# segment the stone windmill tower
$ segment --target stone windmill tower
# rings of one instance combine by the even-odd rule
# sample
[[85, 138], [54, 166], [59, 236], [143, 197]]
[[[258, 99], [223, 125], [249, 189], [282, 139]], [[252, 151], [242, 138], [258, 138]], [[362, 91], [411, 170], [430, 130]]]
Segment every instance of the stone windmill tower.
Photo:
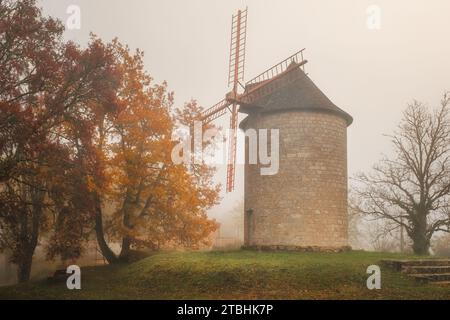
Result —
[[[240, 111], [249, 114], [240, 125], [240, 129], [279, 129], [279, 170], [277, 174], [264, 176], [260, 174], [261, 165], [253, 165], [245, 163], [245, 246], [265, 249], [324, 250], [339, 251], [347, 248], [347, 128], [352, 122], [352, 117], [329, 100], [296, 63], [292, 62], [282, 73], [262, 81], [256, 80], [246, 86], [248, 91], [254, 86], [267, 86], [270, 81], [273, 88], [266, 95], [254, 98], [249, 104], [241, 105]], [[248, 154], [248, 140], [245, 146]]]
[[347, 247], [347, 146], [346, 129], [352, 122], [351, 116], [336, 106], [317, 88], [304, 71], [304, 65], [308, 62], [302, 58], [304, 49], [287, 58], [243, 85], [244, 73], [247, 19], [247, 8], [232, 17], [231, 39], [228, 84], [232, 89], [224, 98], [201, 114], [201, 120], [204, 125], [231, 112], [227, 173], [227, 192], [234, 191], [236, 154], [236, 138], [239, 111], [249, 115], [240, 125], [240, 129], [278, 129], [280, 141], [279, 172], [271, 176], [262, 176], [260, 172], [261, 166], [245, 163], [245, 246], [250, 247], [273, 249], [328, 250], [340, 250]]

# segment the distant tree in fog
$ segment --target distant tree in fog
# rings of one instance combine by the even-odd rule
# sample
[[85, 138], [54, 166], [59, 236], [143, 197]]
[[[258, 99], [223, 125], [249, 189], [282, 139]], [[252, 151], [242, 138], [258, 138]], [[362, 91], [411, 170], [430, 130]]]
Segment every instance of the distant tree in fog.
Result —
[[434, 253], [439, 256], [450, 257], [450, 234], [444, 234], [440, 236], [434, 241], [433, 248]]
[[450, 94], [445, 94], [441, 101], [441, 105], [436, 111], [429, 111], [422, 103], [415, 101], [409, 105], [403, 114], [403, 118], [396, 133], [390, 137], [394, 148], [395, 153], [393, 157], [384, 159], [374, 166], [371, 173], [361, 173], [356, 180], [355, 193], [359, 201], [358, 210], [362, 213], [378, 219], [386, 219], [393, 228], [397, 228], [401, 225], [412, 241], [413, 251], [417, 254], [428, 254], [432, 237], [437, 231], [450, 232]]

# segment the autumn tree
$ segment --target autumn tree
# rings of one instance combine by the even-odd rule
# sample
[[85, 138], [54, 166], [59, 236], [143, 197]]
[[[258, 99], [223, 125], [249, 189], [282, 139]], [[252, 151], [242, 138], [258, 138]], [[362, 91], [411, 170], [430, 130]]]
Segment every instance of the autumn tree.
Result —
[[[43, 232], [52, 232], [52, 240], [49, 246], [49, 255], [78, 256], [80, 252], [79, 240], [91, 212], [82, 193], [88, 181], [80, 179], [80, 170], [86, 166], [80, 162], [90, 158], [87, 145], [76, 148], [90, 134], [89, 118], [95, 113], [92, 106], [97, 105], [112, 109], [114, 94], [114, 84], [118, 81], [113, 67], [114, 58], [99, 41], [92, 41], [84, 51], [72, 43], [62, 41], [63, 26], [59, 21], [43, 16], [33, 0], [10, 1], [0, 1], [0, 207], [0, 250], [7, 248], [12, 250], [12, 262], [18, 264], [18, 281], [27, 281], [30, 275], [33, 254]], [[68, 238], [64, 229], [78, 230], [77, 236], [73, 233]], [[72, 228], [62, 228], [69, 219]], [[67, 135], [67, 128], [71, 128], [73, 135]], [[72, 241], [62, 241], [62, 235], [67, 239]]]
[[450, 94], [445, 94], [442, 99], [440, 108], [432, 112], [419, 102], [415, 101], [404, 111], [402, 120], [397, 131], [391, 138], [395, 153], [392, 158], [385, 158], [373, 168], [373, 172], [369, 174], [361, 174], [356, 180], [355, 192], [360, 200], [358, 207], [361, 212], [375, 218], [386, 219], [394, 229], [403, 226], [413, 243], [413, 251], [417, 254], [428, 254], [431, 238], [437, 232], [450, 232]]
[[[205, 211], [217, 202], [218, 188], [212, 184], [212, 168], [204, 165], [192, 170], [183, 164], [177, 165], [170, 160], [171, 150], [176, 141], [170, 141], [175, 125], [172, 94], [168, 92], [166, 84], [156, 85], [144, 70], [141, 51], [133, 54], [116, 40], [107, 45], [93, 35], [86, 49], [62, 40], [63, 26], [58, 20], [43, 17], [34, 0], [0, 1], [0, 191], [0, 250], [7, 248], [12, 250], [12, 262], [17, 263], [19, 282], [29, 279], [34, 250], [45, 234], [47, 257], [67, 259], [80, 257], [83, 250], [83, 242], [94, 228], [101, 251], [109, 262], [128, 260], [131, 248], [144, 246], [154, 248], [169, 243], [190, 247], [197, 247], [216, 227], [215, 222], [208, 219]], [[114, 239], [118, 239], [123, 246], [119, 256], [111, 250], [104, 231]], [[105, 214], [105, 208], [112, 203], [116, 209], [112, 215]]]
[[[192, 172], [183, 164], [175, 165], [171, 158], [171, 152], [176, 142], [171, 140], [176, 123], [173, 114], [173, 94], [168, 92], [166, 83], [159, 85], [153, 83], [151, 77], [145, 72], [143, 62], [143, 53], [138, 50], [133, 54], [116, 40], [113, 42], [118, 60], [117, 64], [122, 76], [122, 81], [117, 93], [118, 110], [114, 117], [103, 117], [98, 124], [96, 144], [103, 160], [103, 167], [109, 180], [108, 184], [96, 185], [95, 196], [99, 203], [96, 230], [101, 250], [110, 263], [122, 260], [129, 260], [131, 248], [146, 248], [157, 249], [166, 244], [171, 243], [179, 246], [196, 247], [216, 228], [216, 224], [207, 217], [206, 210], [216, 203], [218, 198], [218, 188], [212, 184], [212, 168], [205, 166], [199, 171]], [[121, 242], [121, 252], [117, 257], [106, 243], [104, 230], [112, 239]], [[113, 215], [106, 215], [104, 208], [107, 203], [115, 205]]]

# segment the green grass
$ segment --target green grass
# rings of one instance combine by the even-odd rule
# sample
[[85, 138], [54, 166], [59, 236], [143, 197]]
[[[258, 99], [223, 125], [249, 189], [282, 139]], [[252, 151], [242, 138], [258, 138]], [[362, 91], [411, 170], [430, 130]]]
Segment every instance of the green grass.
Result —
[[418, 258], [404, 255], [356, 251], [343, 253], [256, 252], [252, 251], [214, 251], [212, 252], [173, 252], [159, 253], [129, 265], [87, 267], [82, 269], [82, 290], [67, 290], [64, 283], [51, 284], [46, 281], [32, 282], [16, 286], [0, 288], [0, 299], [450, 299], [450, 288], [442, 288], [419, 283], [398, 272], [382, 267], [382, 290], [368, 290], [366, 286], [366, 266], [379, 263], [381, 259]]

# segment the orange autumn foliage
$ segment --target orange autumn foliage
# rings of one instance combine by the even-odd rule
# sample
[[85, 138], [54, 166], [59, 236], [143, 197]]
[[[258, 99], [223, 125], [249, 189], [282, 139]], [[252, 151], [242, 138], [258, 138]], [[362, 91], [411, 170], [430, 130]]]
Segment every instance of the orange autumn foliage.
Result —
[[[155, 84], [144, 69], [142, 52], [133, 54], [116, 40], [106, 44], [93, 35], [85, 48], [63, 39], [64, 25], [56, 19], [44, 17], [35, 0], [0, 0], [0, 41], [2, 48], [0, 60], [0, 251], [8, 250], [12, 253], [10, 261], [18, 266], [18, 279], [22, 282], [29, 279], [36, 246], [43, 246], [48, 259], [60, 258], [64, 260], [76, 259], [83, 254], [86, 242], [95, 231], [100, 250], [109, 262], [127, 259], [132, 248], [149, 247], [154, 249], [167, 244], [195, 248], [202, 244], [216, 228], [216, 223], [207, 217], [206, 211], [218, 201], [218, 187], [212, 183], [212, 168], [203, 165], [192, 168], [182, 165], [174, 165], [170, 157], [175, 141], [170, 140], [180, 116], [173, 110], [173, 94], [168, 92], [166, 83]], [[121, 241], [122, 251], [119, 258], [106, 240]], [[105, 207], [115, 207], [113, 214], [105, 213]]]
[[127, 260], [132, 247], [147, 247], [155, 249], [170, 243], [185, 247], [195, 248], [208, 241], [208, 236], [217, 229], [217, 224], [206, 216], [206, 210], [218, 202], [219, 188], [211, 183], [213, 169], [205, 165], [194, 172], [184, 165], [175, 165], [171, 158], [171, 151], [176, 142], [171, 140], [176, 121], [173, 111], [173, 94], [167, 91], [166, 82], [160, 85], [152, 83], [151, 77], [143, 70], [143, 54], [139, 51], [131, 55], [129, 49], [114, 41], [114, 45], [118, 56], [118, 66], [123, 78], [117, 93], [118, 110], [114, 118], [107, 123], [108, 130], [99, 144], [103, 146], [102, 150], [106, 163], [105, 167], [110, 185], [103, 193], [103, 202], [113, 202], [115, 210], [108, 228], [110, 236], [123, 242], [120, 258]]

